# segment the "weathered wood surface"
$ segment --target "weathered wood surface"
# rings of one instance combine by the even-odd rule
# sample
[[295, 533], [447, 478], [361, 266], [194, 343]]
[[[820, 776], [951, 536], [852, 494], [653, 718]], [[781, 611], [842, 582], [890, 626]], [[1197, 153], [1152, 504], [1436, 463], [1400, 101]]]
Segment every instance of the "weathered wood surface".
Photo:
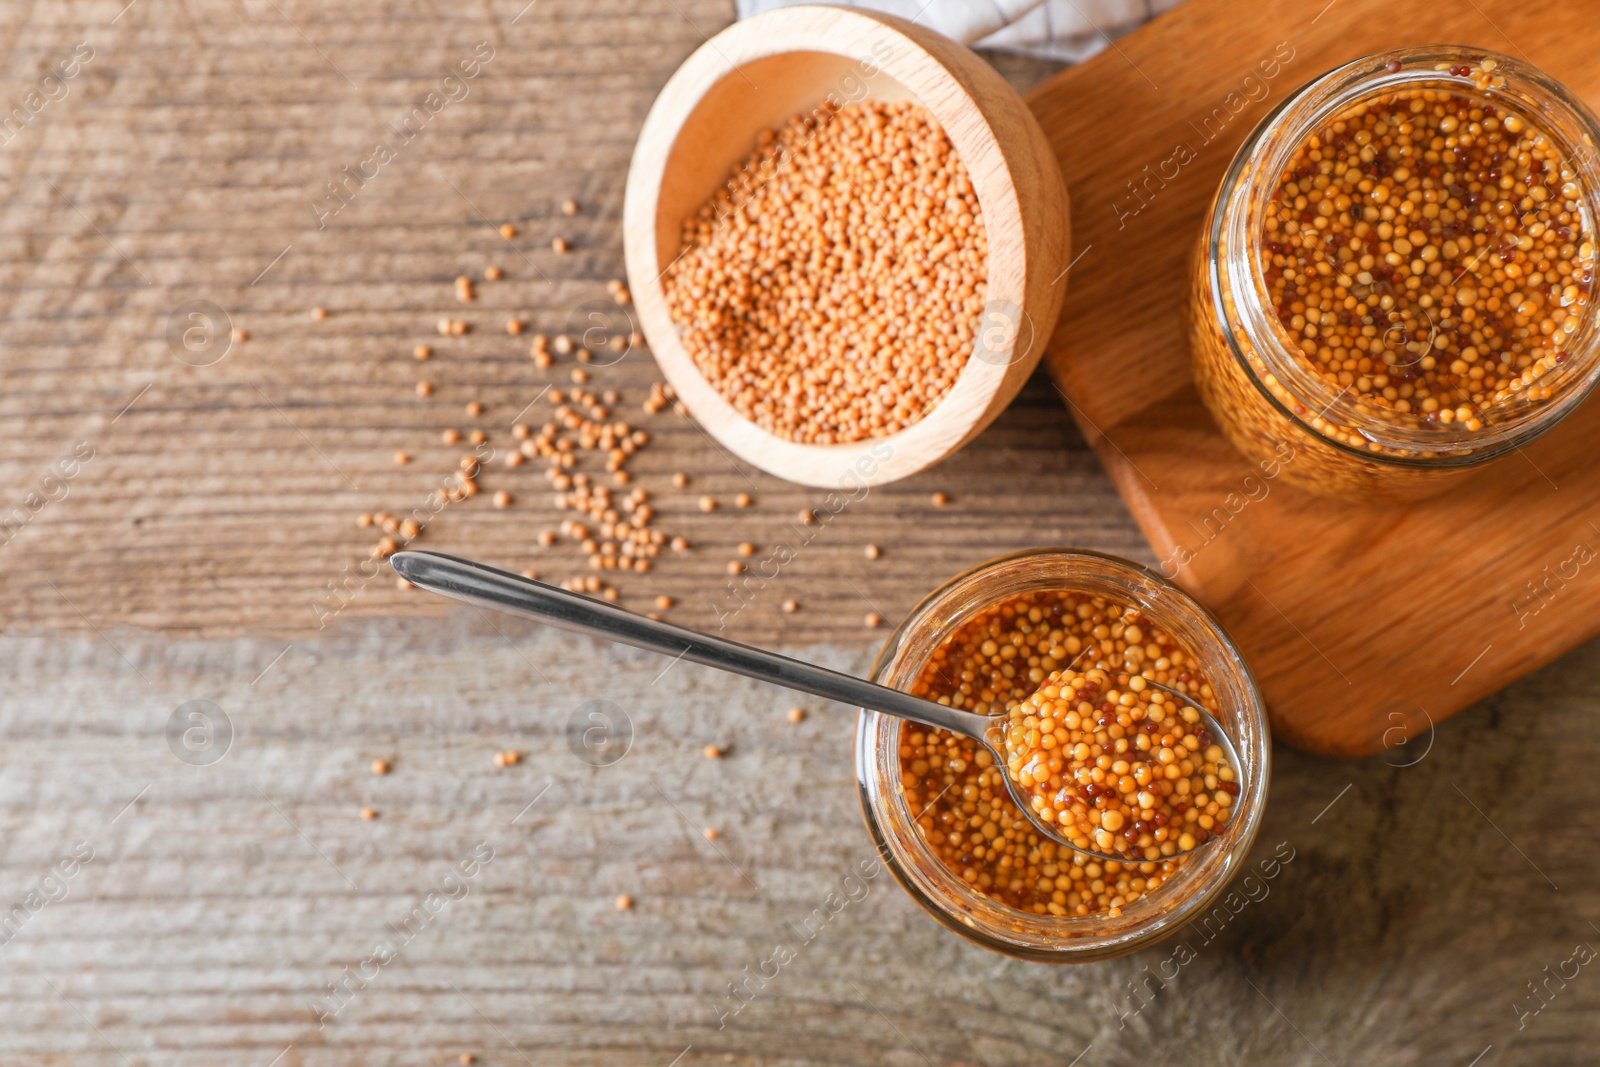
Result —
[[[0, 35], [11, 55], [0, 96], [8, 108], [82, 39], [95, 54], [0, 154], [0, 381], [0, 514], [21, 505], [28, 520], [0, 550], [0, 617], [7, 631], [62, 631], [121, 624], [165, 632], [308, 634], [331, 607], [351, 617], [443, 610], [382, 580], [342, 588], [375, 539], [354, 524], [357, 513], [416, 508], [465, 449], [440, 443], [442, 429], [482, 427], [504, 451], [513, 421], [546, 385], [567, 386], [572, 357], [541, 373], [526, 356], [533, 331], [581, 333], [594, 309], [623, 324], [603, 284], [622, 275], [621, 194], [634, 139], [654, 94], [684, 57], [732, 16], [726, 2], [659, 0], [653, 4], [550, 2], [464, 6], [398, 3], [379, 10], [271, 0], [174, 8], [141, 0], [120, 17], [109, 3], [7, 5], [0, 13]], [[1116, 495], [1042, 377], [980, 440], [948, 463], [849, 503], [826, 525], [794, 531], [798, 510], [828, 497], [735, 464], [688, 420], [638, 409], [659, 372], [642, 350], [592, 373], [591, 388], [620, 391], [616, 413], [655, 435], [629, 469], [654, 498], [658, 528], [691, 538], [696, 551], [617, 581], [625, 605], [645, 610], [659, 593], [678, 599], [675, 620], [707, 627], [738, 602], [724, 570], [739, 542], [795, 546], [798, 557], [755, 591], [728, 630], [751, 640], [867, 640], [866, 612], [897, 618], [940, 580], [1003, 551], [1066, 541], [1132, 556], [1146, 551]], [[588, 571], [576, 544], [541, 553], [534, 538], [560, 521], [538, 463], [509, 472], [491, 464], [478, 497], [445, 510], [419, 543], [558, 579]], [[179, 362], [166, 340], [173, 313], [189, 300], [211, 300], [250, 336], [207, 367]], [[483, 41], [494, 55], [408, 143], [387, 131]], [[397, 152], [319, 231], [311, 205], [382, 140]], [[493, 263], [507, 274], [463, 308], [450, 283]], [[80, 444], [94, 453], [63, 485], [40, 483]], [[436, 336], [440, 316], [465, 317], [476, 329], [461, 339]], [[528, 335], [507, 337], [502, 324], [513, 313], [528, 321]], [[512, 508], [496, 512], [488, 497], [502, 487], [517, 496]], [[947, 491], [953, 503], [932, 523], [931, 492]], [[410, 356], [415, 343], [432, 343], [438, 354], [421, 365]], [[724, 506], [707, 517], [696, 504], [708, 492]], [[876, 565], [861, 559], [869, 541], [886, 550]], [[505, 219], [521, 228], [513, 244], [496, 232]], [[738, 491], [756, 498], [747, 512], [729, 506]], [[559, 214], [568, 196], [583, 205], [576, 219]], [[574, 247], [561, 257], [548, 244], [558, 233]], [[419, 378], [437, 386], [430, 400], [414, 394]], [[681, 469], [694, 481], [675, 491], [668, 478]], [[476, 421], [462, 411], [471, 399], [487, 405]]]
[[[271, 639], [179, 640], [131, 633], [1, 641], [0, 903], [20, 901], [79, 840], [95, 855], [0, 953], [0, 1059], [10, 1066], [245, 1065], [450, 1065], [466, 1050], [486, 1064], [806, 1064], [1077, 1064], [1427, 1065], [1484, 1065], [1588, 1063], [1600, 1004], [1599, 961], [1584, 967], [1519, 1029], [1516, 1007], [1538, 1008], [1528, 989], [1585, 943], [1600, 948], [1595, 759], [1600, 650], [1588, 646], [1383, 760], [1326, 762], [1280, 749], [1260, 855], [1286, 840], [1296, 857], [1238, 917], [1125, 960], [1070, 969], [1015, 963], [969, 945], [927, 919], [883, 873], [807, 942], [797, 928], [870, 850], [854, 797], [851, 712], [809, 701], [806, 721], [790, 725], [786, 694], [667, 661], [497, 619], [501, 634], [467, 608], [444, 621], [369, 622], [290, 647]], [[320, 1029], [311, 1001], [361, 960], [481, 841], [494, 858]], [[563, 724], [589, 700], [614, 701], [632, 720], [632, 750], [610, 767], [588, 767], [568, 750]], [[208, 767], [175, 759], [164, 732], [176, 707], [192, 699], [212, 700], [232, 722], [231, 749]], [[784, 941], [798, 952], [747, 1008], [718, 1025], [729, 991]], [[867, 652], [812, 649], [811, 656], [841, 669], [864, 670]], [[1196, 954], [1163, 989], [1152, 980], [1182, 943]], [[527, 753], [520, 766], [498, 769], [490, 757], [504, 747]], [[1147, 1007], [1139, 1007], [1128, 981], [1150, 982]], [[389, 777], [369, 774], [373, 756], [394, 761]], [[722, 761], [703, 758], [704, 743], [730, 746]]]
[[[1508, 53], [1545, 69], [1593, 106], [1600, 102], [1600, 73], [1588, 14], [1557, 1], [1450, 0], [1446, 2], [1193, 0], [1037, 90], [1029, 99], [1056, 146], [1072, 196], [1076, 264], [1047, 362], [1150, 541], [1161, 567], [1217, 610], [1260, 679], [1277, 736], [1315, 753], [1372, 754], [1393, 739], [1395, 718], [1426, 728], [1419, 707], [1439, 721], [1600, 631], [1600, 582], [1577, 572], [1600, 534], [1600, 426], [1592, 403], [1545, 438], [1434, 500], [1408, 506], [1363, 506], [1316, 497], [1274, 481], [1223, 439], [1192, 387], [1185, 310], [1188, 264], [1207, 209], [1234, 153], [1253, 127], [1301, 85], [1334, 67], [1385, 48], [1449, 41]], [[1395, 640], [1397, 631], [1447, 636], [1434, 641]]]
[[[442, 1065], [470, 1050], [485, 1064], [1063, 1064], [1449, 1064], [1574, 1063], [1592, 1058], [1600, 986], [1587, 966], [1519, 1029], [1515, 1006], [1583, 940], [1599, 946], [1592, 706], [1600, 699], [1600, 650], [1587, 645], [1388, 758], [1350, 765], [1279, 752], [1262, 851], [1288, 840], [1298, 853], [1265, 897], [1234, 918], [1141, 1012], [1129, 989], [1178, 945], [1079, 970], [1020, 965], [969, 946], [928, 921], [885, 876], [826, 925], [752, 1005], [717, 1028], [728, 986], [793, 932], [868, 848], [853, 794], [850, 713], [822, 705], [793, 727], [784, 694], [665, 662], [410, 599], [375, 581], [320, 635], [310, 605], [365, 546], [350, 516], [419, 499], [448, 455], [422, 446], [471, 397], [539, 385], [521, 348], [485, 330], [429, 365], [438, 407], [415, 401], [409, 349], [452, 304], [449, 280], [494, 258], [512, 276], [494, 296], [552, 330], [618, 271], [621, 172], [650, 96], [682, 57], [731, 16], [722, 2], [534, 5], [396, 6], [360, 11], [277, 0], [188, 5], [105, 2], [0, 7], [7, 102], [87, 39], [96, 56], [0, 155], [1, 481], [15, 502], [82, 439], [95, 455], [0, 553], [0, 904], [20, 903], [80, 841], [95, 854], [0, 950], [0, 1059], [9, 1065]], [[1037, 380], [1002, 421], [949, 464], [852, 505], [729, 629], [859, 671], [870, 657], [857, 586], [893, 618], [945, 574], [1009, 548], [1057, 541], [1150, 557], [1048, 385]], [[319, 236], [305, 201], [480, 39], [497, 49], [483, 76]], [[661, 591], [684, 597], [686, 622], [714, 620], [705, 592], [737, 539], [769, 540], [808, 497], [755, 475], [758, 508], [724, 525], [701, 519], [688, 496], [673, 523], [719, 549], [668, 564], [625, 589], [625, 604]], [[311, 1005], [482, 841], [495, 857], [322, 1029]], [[526, 566], [541, 495], [525, 509], [450, 511], [423, 543]], [[223, 303], [254, 336], [206, 369], [177, 364], [163, 340], [168, 315], [191, 296]], [[636, 467], [653, 487], [680, 465], [720, 495], [750, 488], [691, 427], [667, 419]], [[636, 739], [620, 763], [592, 769], [568, 750], [564, 724], [589, 699], [625, 708]], [[173, 711], [192, 699], [218, 704], [235, 731], [225, 757], [208, 767], [177, 759], [166, 740]], [[561, 281], [545, 291], [444, 179], [491, 216], [522, 219], [529, 257]], [[600, 210], [561, 227], [579, 248], [566, 262], [540, 252], [554, 205], [570, 194]], [[611, 371], [619, 389], [643, 390], [649, 361], [631, 357]], [[925, 495], [940, 488], [956, 499], [931, 525]], [[426, 609], [435, 617], [395, 624], [365, 617]], [[304, 312], [318, 302], [336, 313], [314, 332]], [[503, 747], [528, 754], [516, 768], [492, 766]], [[418, 452], [418, 467], [392, 467], [396, 447]], [[871, 539], [887, 550], [872, 568], [858, 552]], [[731, 744], [726, 760], [704, 760], [706, 742]], [[393, 759], [390, 777], [370, 776], [372, 757]], [[1001, 60], [1020, 84], [1038, 68]]]

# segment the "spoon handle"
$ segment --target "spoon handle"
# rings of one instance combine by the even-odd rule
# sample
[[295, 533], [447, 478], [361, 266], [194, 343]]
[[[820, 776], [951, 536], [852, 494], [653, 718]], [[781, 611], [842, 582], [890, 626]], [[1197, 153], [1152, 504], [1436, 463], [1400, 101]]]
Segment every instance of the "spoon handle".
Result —
[[607, 603], [471, 561], [436, 553], [408, 551], [394, 554], [390, 562], [399, 575], [422, 589], [475, 604], [529, 617], [609, 641], [629, 645], [802, 692], [937, 727], [983, 742], [990, 718], [948, 707], [841, 673], [747, 645], [646, 618]]

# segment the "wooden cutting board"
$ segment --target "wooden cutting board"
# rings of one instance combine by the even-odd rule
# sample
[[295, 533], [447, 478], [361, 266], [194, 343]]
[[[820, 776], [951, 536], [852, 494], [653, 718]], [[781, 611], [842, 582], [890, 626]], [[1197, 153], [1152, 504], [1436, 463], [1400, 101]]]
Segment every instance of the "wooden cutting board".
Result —
[[[1276, 0], [1187, 0], [1179, 8], [1035, 90], [1029, 100], [1057, 152], [1072, 196], [1075, 256], [1065, 305], [1046, 358], [1050, 372], [1166, 569], [1217, 612], [1244, 652], [1268, 700], [1277, 737], [1315, 754], [1363, 755], [1400, 743], [1600, 632], [1600, 401], [1592, 400], [1545, 439], [1473, 477], [1441, 499], [1408, 506], [1361, 506], [1319, 499], [1289, 487], [1248, 483], [1251, 467], [1218, 433], [1192, 387], [1184, 322], [1184, 266], [1224, 171], [1238, 145], [1261, 118], [1304, 83], [1343, 62], [1396, 45], [1453, 42], [1509, 53], [1546, 70], [1593, 106], [1600, 105], [1600, 66], [1590, 18], [1576, 7], [1545, 0], [1443, 0], [1437, 3], [1349, 0], [1305, 4]], [[1181, 167], [1172, 162], [1181, 144], [1195, 156]]]

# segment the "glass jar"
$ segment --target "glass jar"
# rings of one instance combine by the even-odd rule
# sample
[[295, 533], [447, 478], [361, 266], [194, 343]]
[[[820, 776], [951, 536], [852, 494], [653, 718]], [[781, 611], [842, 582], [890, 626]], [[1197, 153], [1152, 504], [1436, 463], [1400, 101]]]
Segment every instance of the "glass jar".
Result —
[[[1192, 261], [1189, 323], [1199, 393], [1229, 441], [1272, 475], [1325, 495], [1381, 501], [1426, 496], [1549, 431], [1584, 400], [1600, 375], [1600, 331], [1595, 318], [1595, 196], [1600, 190], [1600, 126], [1589, 109], [1558, 83], [1524, 63], [1477, 49], [1426, 45], [1382, 53], [1351, 62], [1311, 82], [1264, 119], [1243, 143], [1221, 183]], [[1298, 346], [1313, 345], [1326, 310], [1277, 313], [1262, 267], [1269, 204], [1280, 179], [1302, 144], [1379, 96], [1432, 89], [1487, 103], [1546, 135], [1560, 163], [1562, 207], [1582, 223], [1558, 255], [1574, 266], [1568, 276], [1517, 261], [1497, 210], [1527, 191], [1497, 192], [1492, 206], [1460, 175], [1460, 208], [1439, 207], [1419, 190], [1391, 198], [1389, 186], [1359, 192], [1354, 208], [1365, 213], [1370, 243], [1326, 250], [1317, 274], [1341, 287], [1331, 293], [1343, 320], [1333, 330], [1358, 331], [1370, 348], [1321, 348], [1315, 361]], [[1433, 371], [1441, 353], [1451, 359], [1445, 370], [1470, 382], [1473, 370], [1513, 375], [1511, 384], [1481, 406], [1405, 411], [1418, 368]], [[1398, 326], [1393, 294], [1400, 286], [1426, 297], [1426, 328]], [[1471, 329], [1495, 330], [1528, 346], [1512, 368], [1509, 347], [1481, 355]], [[1338, 220], [1278, 210], [1273, 225], [1323, 228]], [[1456, 283], [1479, 262], [1486, 257], [1489, 282], [1482, 292]], [[1397, 223], [1408, 224], [1406, 237], [1424, 235], [1415, 247], [1376, 243]], [[1453, 242], [1466, 266], [1450, 280], [1442, 273]], [[1443, 210], [1468, 212], [1468, 227], [1435, 223]], [[1437, 303], [1419, 286], [1436, 282], [1447, 296]], [[1386, 179], [1420, 182], [1414, 171], [1402, 180], [1392, 162]], [[1454, 159], [1451, 144], [1440, 141], [1436, 157]], [[1528, 233], [1519, 214], [1513, 236]], [[1377, 272], [1354, 270], [1370, 259]], [[1538, 227], [1564, 240], [1558, 227]], [[1430, 162], [1416, 153], [1403, 163]], [[1515, 211], [1535, 202], [1524, 195]], [[1351, 213], [1351, 231], [1364, 220]]]
[[966, 882], [935, 853], [918, 828], [903, 789], [900, 751], [903, 720], [864, 709], [857, 723], [856, 770], [865, 821], [880, 855], [905, 889], [933, 918], [980, 945], [1011, 956], [1049, 962], [1089, 962], [1128, 953], [1172, 934], [1206, 911], [1240, 869], [1256, 836], [1265, 803], [1270, 767], [1269, 737], [1263, 704], [1251, 673], [1213, 615], [1176, 586], [1139, 565], [1089, 551], [1044, 548], [1001, 557], [955, 577], [925, 598], [889, 637], [873, 668], [873, 681], [899, 689], [911, 689], [934, 651], [976, 614], [1025, 593], [1058, 590], [1091, 594], [1138, 608], [1154, 627], [1167, 633], [1197, 661], [1219, 702], [1218, 720], [1238, 753], [1240, 786], [1226, 834], [1193, 853], [1159, 887], [1122, 906], [1119, 914], [1039, 915], [1002, 904]]

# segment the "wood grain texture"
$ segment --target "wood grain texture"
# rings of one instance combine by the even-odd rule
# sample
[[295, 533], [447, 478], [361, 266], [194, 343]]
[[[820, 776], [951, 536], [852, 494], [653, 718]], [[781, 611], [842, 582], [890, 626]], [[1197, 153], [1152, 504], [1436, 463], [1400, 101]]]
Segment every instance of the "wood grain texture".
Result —
[[[1526, 986], [1600, 936], [1590, 925], [1600, 906], [1593, 704], [1600, 699], [1600, 652], [1592, 645], [1383, 760], [1344, 764], [1277, 752], [1273, 797], [1253, 863], [1287, 841], [1295, 857], [1238, 915], [1121, 961], [1055, 968], [998, 958], [944, 931], [882, 873], [807, 942], [796, 929], [871, 849], [854, 799], [851, 711], [810, 701], [802, 724], [787, 722], [788, 694], [657, 658], [462, 609], [443, 621], [371, 622], [305, 641], [173, 639], [128, 632], [1, 641], [0, 901], [9, 911], [80, 841], [94, 856], [0, 950], [0, 1059], [18, 1067], [232, 1066], [453, 1065], [464, 1050], [486, 1065], [622, 1065], [809, 1064], [970, 1065], [1150, 1065], [1467, 1064], [1492, 1045], [1477, 1067], [1588, 1062], [1600, 992], [1591, 963], [1521, 1027], [1514, 1006], [1539, 1007]], [[321, 1026], [312, 1001], [361, 961], [482, 841], [495, 855]], [[632, 748], [611, 766], [589, 767], [569, 750], [565, 724], [592, 700], [612, 701], [632, 722]], [[234, 731], [225, 757], [204, 767], [175, 759], [166, 735], [174, 709], [195, 698], [216, 703]], [[746, 1008], [725, 1020], [729, 982], [742, 981], [781, 940], [798, 951]], [[865, 651], [811, 648], [802, 653], [837, 670], [864, 671]], [[1162, 985], [1153, 980], [1182, 943], [1195, 955]], [[491, 754], [510, 747], [526, 753], [519, 766], [495, 768]], [[729, 746], [721, 761], [702, 757], [706, 742]], [[368, 772], [374, 756], [393, 761], [385, 778]]]
[[[1275, 735], [1312, 752], [1345, 755], [1372, 753], [1465, 707], [1600, 630], [1600, 581], [1584, 571], [1547, 581], [1580, 546], [1600, 544], [1600, 436], [1592, 402], [1547, 437], [1432, 501], [1403, 507], [1354, 505], [1247, 478], [1259, 470], [1227, 445], [1191, 385], [1185, 326], [1186, 264], [1226, 165], [1251, 128], [1299, 85], [1344, 62], [1395, 45], [1447, 42], [1476, 45], [1521, 56], [1565, 83], [1592, 105], [1600, 102], [1600, 74], [1585, 21], [1561, 3], [1451, 2], [1432, 4], [1345, 0], [1327, 6], [1243, 0], [1191, 0], [1178, 10], [1035, 91], [1029, 99], [1055, 142], [1074, 201], [1078, 264], [1047, 363], [1167, 572], [1208, 602], [1238, 641], [1269, 699]], [[1195, 156], [1179, 167], [1170, 162], [1183, 143]]]
[[[1060, 266], [1069, 257], [1068, 199], [1051, 147], [1021, 97], [988, 62], [963, 45], [902, 19], [840, 8], [806, 5], [769, 12], [725, 30], [682, 65], [653, 104], [630, 167], [624, 228], [630, 282], [639, 318], [663, 372], [702, 427], [737, 456], [790, 481], [824, 488], [891, 483], [936, 463], [975, 437], [1005, 410], [1037, 366], [1063, 299]], [[755, 146], [757, 135], [828, 100], [840, 105], [866, 99], [890, 103], [913, 100], [929, 111], [950, 140], [969, 175], [980, 204], [988, 259], [984, 311], [973, 353], [949, 392], [919, 421], [890, 437], [820, 446], [783, 439], [747, 419], [708, 382], [679, 338], [660, 278], [680, 254], [682, 224], [714, 196]], [[869, 225], [893, 225], [879, 214]]]
[[[528, 333], [579, 332], [595, 309], [621, 324], [603, 283], [624, 273], [619, 220], [626, 167], [649, 104], [677, 65], [733, 16], [726, 0], [572, 3], [443, 5], [418, 1], [372, 9], [262, 0], [171, 8], [141, 0], [114, 23], [110, 2], [5, 6], [0, 29], [9, 56], [0, 101], [19, 101], [49, 66], [88, 40], [95, 56], [0, 154], [0, 425], [0, 514], [20, 504], [81, 441], [95, 453], [0, 549], [0, 618], [8, 632], [80, 631], [120, 624], [164, 632], [307, 634], [335, 607], [339, 620], [444, 609], [381, 580], [347, 579], [372, 544], [356, 514], [418, 506], [463, 450], [439, 444], [442, 429], [474, 426], [462, 406], [480, 399], [491, 446], [506, 448], [511, 421], [548, 384], [566, 385], [571, 358], [544, 374], [527, 358]], [[891, 621], [946, 577], [1007, 550], [1066, 542], [1137, 557], [1147, 549], [1042, 375], [974, 445], [935, 469], [852, 501], [824, 526], [795, 530], [797, 511], [828, 499], [735, 463], [688, 420], [638, 410], [658, 372], [646, 352], [594, 371], [590, 387], [621, 392], [617, 410], [655, 438], [630, 465], [636, 484], [654, 493], [659, 528], [689, 537], [698, 550], [618, 581], [625, 605], [647, 610], [657, 594], [675, 598], [674, 619], [705, 628], [746, 600], [727, 630], [749, 640], [874, 641], [861, 619], [874, 609]], [[587, 571], [575, 544], [541, 555], [534, 538], [561, 520], [538, 469], [486, 473], [482, 496], [444, 511], [419, 544], [558, 579]], [[360, 165], [403, 117], [482, 41], [496, 50], [461, 100], [448, 103], [320, 231], [311, 207], [345, 168]], [[190, 299], [212, 300], [251, 336], [209, 367], [174, 359], [166, 335], [174, 310]], [[747, 597], [730, 593], [725, 568], [739, 542], [796, 548], [796, 559]], [[466, 308], [454, 299], [451, 280], [495, 263], [507, 273]], [[474, 333], [443, 340], [434, 323], [447, 314], [471, 321]], [[486, 498], [503, 487], [517, 496], [513, 508], [496, 512]], [[708, 492], [725, 506], [707, 517], [695, 505]], [[529, 332], [513, 339], [501, 327], [515, 313]], [[438, 353], [423, 365], [409, 355], [419, 341]], [[931, 492], [949, 492], [953, 505], [934, 515]], [[504, 219], [521, 227], [513, 244], [495, 232]], [[756, 498], [748, 512], [728, 506], [738, 491]], [[574, 245], [565, 257], [548, 250], [554, 234]], [[583, 206], [576, 219], [558, 212], [569, 195]], [[437, 387], [427, 402], [412, 392], [419, 378]], [[869, 541], [885, 550], [875, 565], [861, 558]], [[681, 469], [692, 484], [674, 492], [668, 478]], [[307, 316], [313, 304], [331, 311], [320, 325]]]
[[[23, 1067], [452, 1065], [467, 1050], [483, 1065], [709, 1066], [718, 1064], [1097, 1065], [1568, 1064], [1591, 1059], [1600, 986], [1587, 967], [1519, 1030], [1515, 1006], [1583, 940], [1599, 945], [1592, 707], [1600, 700], [1600, 649], [1591, 644], [1497, 695], [1386, 762], [1328, 763], [1280, 750], [1263, 843], [1298, 849], [1281, 877], [1122, 1025], [1170, 949], [1077, 970], [1003, 961], [944, 932], [886, 881], [839, 914], [751, 1006], [718, 1029], [719, 997], [809, 914], [867, 848], [851, 781], [852, 714], [820, 704], [795, 728], [786, 695], [606, 648], [369, 586], [318, 636], [309, 604], [364, 549], [352, 513], [407, 505], [433, 483], [388, 459], [453, 422], [466, 399], [538, 390], [521, 349], [488, 332], [467, 337], [429, 368], [449, 405], [416, 403], [408, 350], [452, 304], [449, 280], [494, 258], [512, 275], [480, 323], [517, 310], [552, 331], [620, 269], [621, 174], [648, 101], [678, 61], [732, 16], [726, 3], [557, 3], [481, 5], [137, 2], [114, 23], [121, 1], [0, 6], [7, 102], [91, 36], [96, 58], [0, 155], [1, 481], [19, 499], [78, 439], [92, 439], [95, 456], [1, 553], [0, 902], [9, 911], [81, 840], [96, 856], [0, 950], [0, 1060]], [[1061, 542], [1150, 557], [1049, 384], [1037, 379], [991, 429], [946, 465], [856, 503], [730, 628], [847, 671], [868, 665], [856, 584], [892, 616], [953, 570], [1016, 547]], [[305, 201], [473, 45], [497, 33], [487, 73], [318, 236]], [[323, 1029], [310, 1006], [483, 840], [496, 858]], [[524, 566], [533, 532], [557, 515], [529, 508], [451, 510], [421, 544]], [[209, 369], [177, 365], [163, 340], [171, 309], [197, 292], [223, 303], [255, 336]], [[513, 214], [535, 236], [567, 194], [597, 208], [562, 227], [579, 247], [564, 263], [521, 245], [558, 282], [546, 291], [444, 178], [496, 219]], [[720, 495], [751, 488], [689, 424], [666, 421], [636, 468], [657, 483], [680, 465]], [[781, 535], [788, 513], [814, 498], [752, 472], [759, 506], [726, 527], [679, 503], [674, 523], [711, 546]], [[616, 702], [635, 726], [631, 753], [612, 767], [589, 768], [567, 749], [564, 723], [587, 700]], [[210, 767], [180, 762], [165, 738], [175, 708], [195, 698], [216, 702], [235, 729], [228, 755]], [[719, 550], [638, 577], [623, 602], [683, 594], [686, 622], [715, 618], [702, 590], [722, 577]], [[642, 391], [652, 368], [631, 358], [613, 369], [616, 387]], [[956, 496], [934, 526], [924, 500], [936, 488]], [[320, 301], [336, 313], [314, 333], [304, 311]], [[491, 753], [514, 746], [525, 762], [496, 770]], [[887, 549], [873, 569], [857, 551], [870, 538]], [[1038, 68], [1005, 59], [1014, 82], [1036, 79]], [[721, 762], [699, 755], [707, 741], [732, 746]], [[142, 282], [95, 226], [158, 284]], [[775, 610], [786, 594], [806, 601], [794, 617]], [[434, 612], [402, 624], [372, 616]]]

